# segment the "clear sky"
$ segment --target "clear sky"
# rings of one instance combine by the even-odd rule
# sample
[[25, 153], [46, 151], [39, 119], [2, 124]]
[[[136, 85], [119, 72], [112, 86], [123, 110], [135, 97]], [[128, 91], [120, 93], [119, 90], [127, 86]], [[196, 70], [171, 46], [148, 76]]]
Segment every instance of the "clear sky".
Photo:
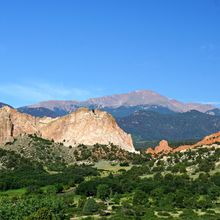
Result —
[[0, 101], [16, 106], [31, 104], [42, 100], [55, 99], [82, 100], [92, 97], [126, 92], [139, 89], [150, 89], [169, 97], [187, 102], [189, 101], [220, 104], [220, 0], [58, 0], [8, 0], [0, 2]]

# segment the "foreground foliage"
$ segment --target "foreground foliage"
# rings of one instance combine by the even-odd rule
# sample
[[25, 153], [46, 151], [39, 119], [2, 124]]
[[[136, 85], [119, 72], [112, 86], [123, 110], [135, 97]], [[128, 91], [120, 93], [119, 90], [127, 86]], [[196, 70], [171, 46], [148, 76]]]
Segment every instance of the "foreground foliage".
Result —
[[[200, 148], [196, 150], [162, 156], [157, 158], [145, 157], [137, 163], [129, 158], [123, 162], [117, 162], [122, 168], [116, 172], [106, 170], [98, 170], [92, 166], [84, 165], [77, 165], [65, 166], [57, 172], [49, 172], [39, 163], [30, 161], [24, 158], [11, 155], [14, 160], [13, 169], [3, 170], [0, 174], [0, 220], [22, 219], [26, 220], [49, 219], [69, 219], [72, 217], [84, 217], [88, 219], [144, 219], [167, 219], [184, 220], [189, 219], [212, 220], [218, 220], [220, 211], [220, 151], [217, 145], [209, 148]], [[6, 156], [7, 152], [1, 151], [2, 158]], [[98, 151], [97, 145], [94, 151]], [[132, 160], [133, 162], [132, 166], [129, 166]], [[111, 166], [116, 166], [113, 162]], [[15, 165], [19, 162], [19, 166]]]

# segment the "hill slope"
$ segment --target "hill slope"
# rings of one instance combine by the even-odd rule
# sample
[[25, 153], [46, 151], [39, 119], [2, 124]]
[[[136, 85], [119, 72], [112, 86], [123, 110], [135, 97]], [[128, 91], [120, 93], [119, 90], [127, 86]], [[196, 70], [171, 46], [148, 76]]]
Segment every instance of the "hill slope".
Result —
[[131, 115], [117, 120], [119, 124], [125, 131], [130, 133], [139, 140], [159, 140], [163, 139], [175, 141], [184, 140], [196, 139], [200, 139], [203, 137], [216, 132], [220, 130], [220, 117], [208, 115], [197, 111], [192, 111], [184, 113], [170, 114], [161, 114], [154, 112], [139, 111]]

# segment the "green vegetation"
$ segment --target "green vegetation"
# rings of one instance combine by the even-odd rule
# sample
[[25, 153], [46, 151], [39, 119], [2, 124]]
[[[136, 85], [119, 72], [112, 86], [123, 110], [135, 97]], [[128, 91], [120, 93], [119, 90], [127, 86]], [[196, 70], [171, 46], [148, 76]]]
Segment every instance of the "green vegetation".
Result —
[[[1, 171], [0, 176], [0, 220], [6, 220], [71, 219], [69, 218], [78, 219], [81, 217], [88, 219], [105, 219], [120, 220], [126, 219], [143, 220], [148, 219], [152, 220], [157, 219], [185, 220], [189, 219], [202, 220], [218, 220], [220, 212], [220, 148], [216, 144], [207, 148], [200, 148], [185, 152], [166, 155], [153, 158], [149, 155], [135, 155], [122, 151], [115, 146], [103, 146], [97, 145], [93, 148], [80, 145], [77, 152], [75, 148], [67, 149], [75, 153], [77, 158], [74, 164], [63, 163], [62, 159], [55, 162], [53, 158], [46, 163], [41, 164], [41, 160], [35, 160], [25, 157], [26, 151], [22, 154], [11, 151], [4, 150], [0, 150]], [[46, 146], [53, 146], [53, 142], [47, 141], [37, 137], [33, 137], [32, 143], [39, 143], [42, 149]], [[49, 162], [55, 165], [51, 171]]]

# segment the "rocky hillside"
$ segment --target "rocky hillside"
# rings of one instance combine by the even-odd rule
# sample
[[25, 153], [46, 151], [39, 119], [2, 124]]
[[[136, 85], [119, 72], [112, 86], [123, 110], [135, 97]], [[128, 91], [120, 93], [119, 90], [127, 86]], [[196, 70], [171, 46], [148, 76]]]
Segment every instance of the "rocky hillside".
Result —
[[0, 143], [10, 142], [14, 140], [13, 139], [22, 134], [36, 134], [43, 137], [47, 139], [53, 140], [56, 142], [62, 142], [66, 146], [72, 146], [74, 147], [80, 144], [90, 145], [101, 144], [107, 145], [110, 143], [121, 147], [122, 149], [133, 152], [135, 151], [132, 141], [131, 136], [125, 133], [117, 124], [113, 117], [109, 114], [98, 110], [92, 111], [85, 108], [82, 108], [66, 116], [59, 118], [51, 119], [53, 118], [41, 118], [33, 117], [29, 115], [21, 113], [7, 106], [0, 109]]
[[36, 135], [24, 135], [24, 134], [16, 137], [12, 142], [8, 142], [4, 144], [0, 144], [0, 170], [9, 170], [18, 169], [31, 164], [35, 166], [40, 166], [46, 170], [51, 171], [58, 171], [69, 165], [93, 164], [100, 160], [104, 160], [117, 162], [126, 162], [138, 163], [144, 158], [144, 154], [140, 154], [132, 153], [122, 149], [119, 147], [112, 144], [108, 145], [104, 145], [96, 144], [93, 146], [87, 146], [82, 144], [75, 148], [71, 147], [72, 146], [67, 147], [62, 143], [58, 143], [39, 137]]

